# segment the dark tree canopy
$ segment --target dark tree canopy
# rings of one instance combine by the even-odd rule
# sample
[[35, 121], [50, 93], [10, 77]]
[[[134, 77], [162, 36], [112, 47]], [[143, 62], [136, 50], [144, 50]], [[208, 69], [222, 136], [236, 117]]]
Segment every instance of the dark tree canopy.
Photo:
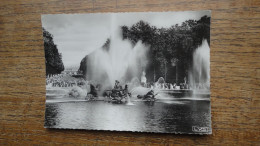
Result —
[[64, 66], [62, 60], [62, 56], [59, 52], [56, 45], [54, 44], [53, 40], [53, 36], [48, 31], [43, 28], [43, 33], [44, 45], [45, 55], [46, 71], [46, 75], [54, 74], [58, 74], [62, 72], [64, 70]]

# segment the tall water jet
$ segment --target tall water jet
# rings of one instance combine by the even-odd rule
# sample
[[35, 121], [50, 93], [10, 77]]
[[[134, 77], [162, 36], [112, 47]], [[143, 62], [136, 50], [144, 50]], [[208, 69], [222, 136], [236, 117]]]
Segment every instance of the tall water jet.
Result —
[[189, 83], [191, 86], [193, 90], [205, 90], [209, 91], [210, 89], [210, 50], [207, 40], [203, 40], [202, 44], [196, 49], [193, 55], [193, 64], [192, 68], [189, 73]]
[[111, 35], [106, 44], [102, 47], [95, 50], [95, 51], [88, 55], [87, 64], [87, 80], [93, 80], [102, 85], [102, 90], [111, 89], [116, 81], [114, 80], [119, 80], [123, 84], [129, 82], [134, 78], [141, 78], [142, 70], [146, 68], [147, 60], [147, 55], [148, 47], [144, 45], [140, 40], [134, 45], [128, 40], [122, 40], [122, 31], [120, 26], [118, 25], [116, 17], [117, 14], [111, 14]]
[[147, 80], [146, 75], [145, 77], [146, 74], [144, 70], [142, 73], [141, 80], [141, 82], [144, 86], [146, 84]]

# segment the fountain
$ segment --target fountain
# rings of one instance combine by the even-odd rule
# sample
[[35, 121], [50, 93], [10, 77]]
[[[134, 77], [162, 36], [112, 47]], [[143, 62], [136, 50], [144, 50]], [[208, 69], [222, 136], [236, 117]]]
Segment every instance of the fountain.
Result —
[[162, 89], [164, 86], [165, 81], [163, 77], [160, 77], [157, 81], [157, 83], [156, 81], [153, 88], [156, 89]]
[[165, 83], [165, 81], [163, 77], [160, 77], [157, 82], [157, 83], [161, 84]]
[[127, 104], [125, 105], [134, 105], [131, 100], [129, 96], [127, 94], [126, 101], [127, 99]]
[[189, 73], [189, 83], [192, 89], [193, 89], [193, 93], [198, 93], [205, 92], [209, 94], [210, 88], [210, 50], [207, 40], [203, 40], [202, 44], [196, 49], [193, 55], [193, 64], [192, 68]]
[[68, 93], [69, 96], [76, 99], [85, 99], [87, 96], [87, 90], [77, 86], [76, 86], [72, 88]]
[[130, 83], [128, 83], [129, 87], [130, 90], [134, 89], [133, 88], [141, 86], [141, 84], [140, 80], [136, 77], [135, 77], [131, 79]]
[[107, 48], [105, 49], [101, 47], [96, 49], [95, 51], [88, 55], [87, 66], [87, 80], [94, 80], [98, 83], [103, 85], [101, 91], [113, 88], [115, 80], [119, 80], [121, 84], [124, 84], [131, 81], [134, 78], [140, 78], [142, 71], [146, 66], [147, 62], [147, 55], [148, 47], [144, 45], [140, 40], [134, 45], [128, 40], [122, 40], [121, 27], [117, 25], [116, 14], [113, 14], [111, 24], [111, 37], [108, 39], [110, 40]]
[[[111, 15], [111, 35], [108, 42], [105, 46], [95, 49], [92, 53], [88, 54], [88, 58], [86, 63], [87, 67], [87, 72], [86, 74], [87, 80], [91, 80], [96, 81], [97, 84], [101, 84], [100, 92], [112, 89], [116, 80], [120, 81], [120, 85], [129, 84], [129, 90], [139, 94], [139, 92], [146, 92], [150, 90], [140, 86], [142, 83], [146, 83], [145, 70], [148, 63], [148, 59], [147, 56], [149, 48], [144, 44], [140, 41], [133, 45], [128, 39], [123, 40], [121, 28], [118, 24], [116, 18], [116, 14]], [[206, 40], [204, 40], [201, 45], [195, 51], [193, 55], [193, 65], [189, 73], [189, 84], [193, 90], [205, 90], [209, 91], [210, 86], [209, 78], [210, 80], [209, 67], [209, 52], [210, 50]], [[163, 77], [160, 77], [153, 88], [154, 89], [165, 89], [165, 81]], [[173, 91], [173, 85], [169, 88]]]

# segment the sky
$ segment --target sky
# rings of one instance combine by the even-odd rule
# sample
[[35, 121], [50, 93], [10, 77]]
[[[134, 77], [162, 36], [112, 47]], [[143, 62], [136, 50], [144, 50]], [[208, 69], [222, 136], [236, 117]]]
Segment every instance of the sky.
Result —
[[76, 14], [64, 14], [42, 15], [42, 26], [53, 35], [54, 43], [56, 44], [59, 51], [62, 55], [62, 58], [65, 68], [78, 67], [83, 57], [97, 49], [103, 46], [107, 39], [111, 36], [115, 29], [120, 26], [125, 25], [130, 27], [134, 24], [141, 20], [149, 23], [149, 24], [158, 28], [164, 27], [165, 28], [171, 27], [173, 25], [177, 24], [181, 25], [181, 23], [189, 19], [198, 20], [205, 15], [210, 16], [212, 12], [208, 11], [185, 11], [183, 12], [146, 12], [124, 13], [98, 13]]

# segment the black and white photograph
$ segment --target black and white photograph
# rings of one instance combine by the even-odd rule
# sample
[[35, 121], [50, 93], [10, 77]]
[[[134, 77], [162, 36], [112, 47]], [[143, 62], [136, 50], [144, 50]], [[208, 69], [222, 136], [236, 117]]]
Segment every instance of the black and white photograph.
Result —
[[201, 11], [163, 12], [143, 12], [109, 13], [63, 14], [46, 14], [41, 16], [44, 46], [46, 71], [46, 85], [45, 128], [75, 129], [142, 132], [188, 134], [212, 134], [211, 117], [210, 86], [210, 33], [211, 11], [207, 10]]

